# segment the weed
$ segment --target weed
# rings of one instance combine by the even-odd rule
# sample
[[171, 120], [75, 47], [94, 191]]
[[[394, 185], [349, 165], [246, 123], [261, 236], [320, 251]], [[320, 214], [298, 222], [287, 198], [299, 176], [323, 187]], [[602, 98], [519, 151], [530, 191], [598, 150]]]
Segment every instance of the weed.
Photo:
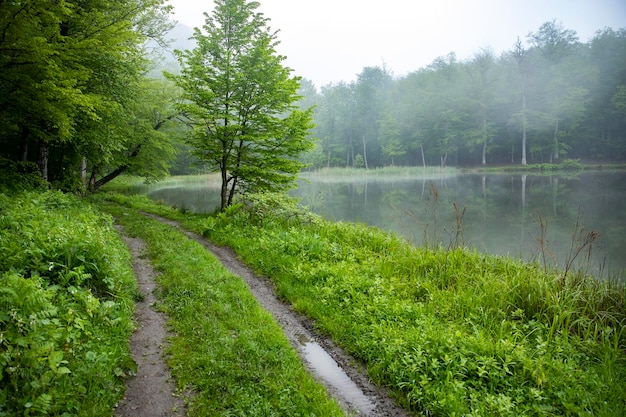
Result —
[[571, 236], [569, 250], [565, 257], [562, 268], [559, 268], [559, 263], [556, 256], [550, 249], [550, 243], [547, 238], [547, 223], [538, 210], [537, 217], [539, 224], [539, 234], [534, 239], [538, 243], [540, 250], [540, 262], [543, 266], [545, 272], [552, 270], [561, 270], [561, 284], [564, 285], [567, 277], [573, 273], [580, 276], [584, 276], [588, 275], [590, 266], [592, 261], [592, 253], [593, 245], [600, 237], [600, 233], [595, 231], [587, 231], [579, 224], [579, 215], [575, 222]]

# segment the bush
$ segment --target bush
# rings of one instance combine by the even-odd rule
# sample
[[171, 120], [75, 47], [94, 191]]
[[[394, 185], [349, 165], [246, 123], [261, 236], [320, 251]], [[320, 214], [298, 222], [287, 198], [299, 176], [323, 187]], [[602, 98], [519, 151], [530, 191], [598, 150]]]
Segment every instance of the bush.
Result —
[[57, 192], [24, 193], [12, 198], [0, 198], [0, 322], [3, 330], [0, 337], [0, 415], [110, 415], [124, 388], [122, 377], [134, 368], [129, 353], [128, 338], [132, 330], [132, 314], [133, 298], [137, 291], [130, 263], [130, 255], [112, 227], [112, 221], [76, 198]]
[[34, 163], [30, 162], [19, 162], [13, 161], [0, 157], [0, 192], [13, 194], [25, 190], [43, 190], [47, 189], [48, 185], [41, 177], [38, 166]]

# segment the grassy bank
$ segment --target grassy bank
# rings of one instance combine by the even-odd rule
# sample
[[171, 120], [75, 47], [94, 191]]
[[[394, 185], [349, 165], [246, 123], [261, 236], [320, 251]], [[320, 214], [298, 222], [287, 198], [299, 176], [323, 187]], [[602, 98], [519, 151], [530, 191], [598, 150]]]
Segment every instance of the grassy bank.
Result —
[[74, 197], [55, 192], [34, 192], [8, 196], [0, 193], [0, 416], [98, 416], [111, 415], [113, 408], [124, 392], [124, 377], [135, 370], [130, 356], [128, 339], [133, 328], [132, 312], [137, 290], [127, 249], [114, 228], [110, 217], [101, 214], [91, 206]]
[[[79, 198], [57, 192], [32, 192], [0, 196], [0, 416], [111, 416], [125, 389], [125, 378], [137, 371], [129, 350], [129, 338], [134, 326], [132, 319], [133, 306], [138, 294], [128, 249], [113, 226], [113, 219]], [[342, 410], [311, 377], [271, 316], [260, 308], [241, 279], [230, 274], [203, 248], [171, 228], [145, 218], [134, 211], [107, 206], [107, 210], [121, 219], [129, 232], [144, 238], [159, 272], [161, 309], [167, 313], [176, 336], [172, 340], [169, 359], [180, 388], [193, 388], [193, 397], [187, 413], [191, 416], [243, 415], [248, 416], [341, 416]]]
[[458, 172], [456, 168], [424, 167], [414, 167], [388, 166], [384, 167], [370, 169], [356, 168], [324, 168], [302, 172], [300, 177], [304, 179], [313, 179], [317, 182], [340, 182], [348, 180], [351, 181], [374, 181], [378, 180], [387, 181], [392, 181], [413, 179], [440, 179], [456, 175]]
[[[146, 242], [150, 259], [160, 273], [158, 277], [160, 308], [168, 317], [168, 323], [174, 332], [168, 352], [168, 361], [179, 388], [192, 390], [192, 400], [187, 411], [187, 416], [342, 416], [342, 410], [312, 378], [272, 317], [260, 307], [243, 281], [230, 273], [202, 246], [171, 227], [119, 206], [102, 204], [103, 208], [118, 218], [128, 233], [141, 238]], [[171, 215], [177, 213], [162, 207], [155, 210]], [[155, 206], [148, 204], [142, 208], [154, 210]]]
[[626, 170], [626, 164], [620, 163], [605, 163], [597, 162], [589, 163], [581, 162], [576, 159], [565, 159], [557, 163], [540, 163], [524, 165], [514, 164], [507, 165], [464, 168], [463, 171], [501, 173], [501, 172], [512, 173], [552, 174], [573, 175], [586, 171], [622, 171]]
[[[297, 310], [315, 319], [318, 327], [366, 364], [373, 380], [387, 385], [407, 408], [426, 415], [540, 416], [571, 415], [620, 416], [626, 408], [626, 329], [626, 292], [623, 287], [574, 275], [564, 278], [556, 272], [545, 273], [542, 267], [505, 258], [495, 258], [460, 249], [449, 251], [416, 248], [380, 230], [359, 225], [326, 222], [298, 209], [294, 203], [263, 197], [247, 201], [244, 205], [216, 217], [189, 216], [185, 226], [203, 233], [216, 242], [232, 246], [246, 262], [273, 280], [280, 295], [293, 304]], [[150, 210], [152, 205], [147, 199], [116, 197], [120, 201]], [[163, 207], [154, 209], [164, 214], [179, 215]]]

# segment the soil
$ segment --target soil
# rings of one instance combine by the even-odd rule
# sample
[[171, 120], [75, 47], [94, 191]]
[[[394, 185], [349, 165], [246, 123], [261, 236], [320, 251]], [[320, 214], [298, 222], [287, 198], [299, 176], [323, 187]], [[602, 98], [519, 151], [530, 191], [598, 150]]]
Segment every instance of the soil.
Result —
[[[274, 316], [292, 345], [298, 352], [304, 363], [318, 381], [325, 385], [330, 395], [338, 401], [349, 415], [390, 417], [391, 416], [404, 417], [412, 415], [397, 405], [388, 395], [385, 389], [372, 383], [361, 365], [329, 339], [315, 331], [313, 321], [299, 314], [276, 296], [273, 285], [268, 279], [258, 276], [242, 263], [230, 248], [217, 246], [201, 236], [180, 228], [179, 223], [144, 212], [145, 215], [180, 229], [185, 234], [203, 245], [215, 255], [226, 268], [244, 280], [259, 303]], [[139, 365], [137, 377], [129, 381], [127, 397], [120, 407], [130, 407], [131, 413], [117, 413], [119, 417], [132, 416], [180, 416], [183, 410], [182, 403], [173, 395], [174, 391], [161, 352], [166, 335], [163, 317], [157, 318], [151, 314], [138, 312], [138, 321], [143, 324], [131, 342], [134, 356]], [[311, 361], [310, 352], [307, 348], [312, 343], [321, 346], [360, 390], [367, 400], [365, 402], [356, 400], [351, 385], [343, 386], [327, 379], [316, 364]], [[141, 304], [147, 304], [149, 308], [155, 301], [151, 294], [155, 283], [143, 275], [154, 275], [147, 261], [141, 259], [141, 244], [135, 239], [127, 239], [137, 265], [136, 272], [141, 286], [152, 298], [150, 302], [147, 297]], [[149, 354], [146, 345], [150, 343], [157, 347], [151, 349], [150, 360], [143, 361]], [[158, 408], [151, 413], [139, 414], [147, 406]], [[165, 404], [165, 399], [173, 402]], [[164, 401], [163, 405], [155, 404]]]
[[144, 257], [145, 245], [142, 240], [135, 238], [123, 237], [133, 256], [133, 268], [143, 300], [137, 303], [134, 317], [137, 328], [130, 340], [132, 355], [137, 364], [137, 374], [127, 380], [127, 388], [124, 399], [119, 403], [115, 413], [115, 417], [181, 417], [185, 415], [183, 400], [176, 395], [175, 387], [164, 359], [164, 349], [166, 345], [168, 335], [165, 316], [154, 309], [156, 299], [153, 293], [156, 286], [155, 278], [156, 274], [149, 260]]

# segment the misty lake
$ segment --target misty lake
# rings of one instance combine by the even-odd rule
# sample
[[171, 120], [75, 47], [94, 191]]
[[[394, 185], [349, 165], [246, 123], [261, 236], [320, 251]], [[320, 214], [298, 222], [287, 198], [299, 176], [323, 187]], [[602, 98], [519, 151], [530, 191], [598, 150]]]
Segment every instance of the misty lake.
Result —
[[[577, 268], [584, 268], [597, 275], [606, 276], [610, 272], [623, 274], [626, 264], [626, 172], [601, 172], [597, 173], [585, 173], [575, 176], [516, 174], [473, 174], [465, 173], [427, 178], [397, 179], [388, 178], [364, 179], [334, 179], [322, 176], [306, 176], [290, 194], [298, 198], [313, 211], [331, 220], [366, 223], [397, 233], [417, 245], [436, 243], [448, 247], [459, 243], [482, 252], [525, 259], [537, 259], [550, 265], [558, 265], [563, 268], [579, 247], [588, 232], [598, 232], [600, 236], [592, 245], [576, 256]], [[219, 203], [217, 186], [201, 182], [166, 186], [159, 184], [142, 187], [141, 191], [156, 200], [197, 212], [212, 212]]]

